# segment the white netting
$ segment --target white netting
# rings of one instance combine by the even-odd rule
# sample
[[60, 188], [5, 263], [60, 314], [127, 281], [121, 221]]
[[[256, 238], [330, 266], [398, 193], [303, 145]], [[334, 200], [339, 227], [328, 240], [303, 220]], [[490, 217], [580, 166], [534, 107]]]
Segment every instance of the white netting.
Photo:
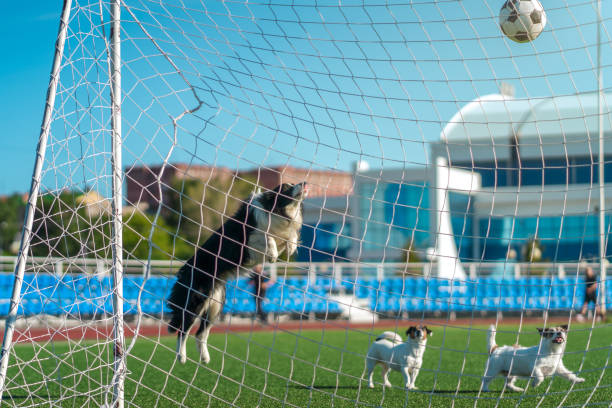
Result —
[[[126, 344], [125, 404], [133, 406], [392, 406], [471, 404], [563, 406], [609, 405], [612, 400], [610, 369], [610, 326], [599, 315], [612, 293], [600, 268], [602, 235], [605, 257], [611, 219], [607, 213], [600, 229], [600, 190], [598, 169], [600, 128], [604, 137], [604, 180], [612, 180], [610, 99], [604, 81], [600, 98], [598, 78], [610, 76], [610, 4], [604, 4], [599, 21], [597, 0], [541, 1], [548, 21], [538, 39], [520, 44], [507, 38], [498, 26], [501, 7], [531, 7], [532, 1], [310, 1], [278, 2], [129, 0], [121, 3], [121, 29], [124, 304]], [[48, 140], [45, 150], [19, 307], [3, 393], [4, 403], [16, 406], [98, 406], [113, 400], [112, 217], [110, 3], [75, 0], [71, 7]], [[166, 300], [178, 270], [204, 240], [258, 188], [271, 189], [281, 182], [309, 182], [299, 251], [291, 258], [264, 266], [268, 291], [258, 293], [247, 271], [228, 280], [223, 316], [210, 336], [211, 363], [200, 363], [193, 339], [188, 340], [186, 365], [176, 362], [175, 339], [167, 334], [169, 311]], [[537, 328], [570, 324], [564, 365], [587, 381], [574, 384], [558, 376], [524, 392], [511, 393], [502, 380], [493, 381], [490, 394], [480, 388], [487, 358], [486, 334], [490, 323], [498, 324], [498, 344], [538, 345]], [[392, 389], [369, 389], [363, 377], [367, 349], [384, 329], [404, 334], [408, 327], [422, 323], [433, 329], [414, 391], [405, 392], [400, 373], [391, 373]], [[1, 257], [3, 298], [10, 298], [15, 257]], [[597, 307], [586, 301], [585, 270], [595, 271]], [[8, 314], [8, 300], [0, 311]]]

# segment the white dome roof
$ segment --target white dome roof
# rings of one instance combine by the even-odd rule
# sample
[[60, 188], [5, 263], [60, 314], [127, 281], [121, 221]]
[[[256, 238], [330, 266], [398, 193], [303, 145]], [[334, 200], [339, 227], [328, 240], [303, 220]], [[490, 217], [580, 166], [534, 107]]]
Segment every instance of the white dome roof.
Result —
[[[594, 93], [576, 95], [526, 99], [515, 99], [498, 93], [481, 97], [467, 104], [450, 119], [441, 134], [441, 141], [456, 144], [494, 144], [496, 138], [506, 142], [513, 131], [519, 133], [523, 141], [533, 138], [542, 144], [592, 141], [598, 137], [598, 95]], [[603, 95], [604, 131], [608, 133], [611, 129], [610, 107], [612, 103], [612, 95]]]

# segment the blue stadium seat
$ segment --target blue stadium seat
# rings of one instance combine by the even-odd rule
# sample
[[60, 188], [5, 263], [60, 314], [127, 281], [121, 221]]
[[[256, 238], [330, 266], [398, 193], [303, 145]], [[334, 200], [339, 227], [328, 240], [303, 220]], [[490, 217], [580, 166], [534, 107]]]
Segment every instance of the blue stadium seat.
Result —
[[[498, 279], [480, 278], [475, 281], [451, 281], [435, 278], [412, 278], [390, 277], [380, 282], [374, 277], [359, 278], [355, 281], [343, 280], [341, 285], [350, 292], [354, 290], [355, 296], [368, 299], [371, 309], [380, 313], [419, 312], [423, 311], [434, 312], [443, 311], [470, 312], [474, 310], [497, 311], [543, 310], [547, 308], [562, 311], [581, 308], [584, 295], [584, 278], [569, 277], [565, 278], [533, 276], [516, 279], [510, 278]], [[111, 280], [109, 276], [102, 277], [82, 274], [69, 275], [59, 278], [52, 274], [39, 273], [25, 275], [19, 312], [28, 315], [44, 313], [57, 315], [68, 314], [83, 316], [112, 312]], [[328, 277], [319, 277], [313, 286], [309, 286], [307, 277], [290, 277], [285, 279], [279, 278], [275, 284], [269, 288], [263, 306], [265, 311], [276, 313], [341, 313], [340, 305], [328, 297], [336, 282]], [[168, 311], [165, 301], [176, 278], [156, 275], [149, 278], [142, 293], [141, 305], [144, 313], [155, 315]], [[249, 278], [240, 278], [228, 281], [224, 312], [246, 314], [255, 313], [255, 302], [252, 285]], [[143, 284], [142, 276], [127, 276], [124, 280], [124, 314], [136, 314], [136, 305], [139, 289]], [[0, 315], [8, 312], [8, 300], [13, 283], [12, 274], [0, 274], [0, 293], [6, 292], [5, 300], [0, 300]], [[607, 287], [607, 302], [612, 306], [612, 282]]]
[[555, 296], [552, 296], [550, 299], [549, 306], [549, 310], [560, 310], [565, 309], [563, 298]]
[[539, 310], [543, 310], [547, 308], [548, 306], [548, 297], [546, 296], [531, 296], [527, 299], [525, 307], [526, 309]]
[[440, 285], [440, 282], [436, 279], [431, 278], [426, 280], [426, 285], [427, 295], [429, 298], [433, 298], [437, 297], [438, 290]]
[[413, 278], [407, 278], [405, 279], [404, 280], [404, 293], [402, 294], [412, 296], [416, 294], [417, 280]]
[[337, 302], [329, 301], [327, 305], [328, 309], [327, 308], [328, 313], [338, 314], [342, 312], [342, 308], [341, 307]]
[[358, 279], [356, 282], [356, 296], [360, 298], [369, 298], [376, 294], [378, 290], [378, 280], [374, 278], [368, 278], [364, 279]]
[[503, 311], [511, 311], [515, 309], [515, 298], [510, 296], [503, 296], [505, 297], [501, 297], [499, 304], [499, 309]]
[[415, 285], [417, 290], [421, 293], [426, 289], [427, 285], [427, 280], [424, 278], [416, 278], [415, 281]]
[[315, 281], [315, 287], [323, 289], [329, 289], [332, 285], [332, 281], [330, 278], [324, 277], [318, 277]]
[[408, 312], [412, 312], [419, 311], [423, 310], [424, 304], [424, 302], [422, 298], [411, 297], [404, 300], [404, 306]]
[[291, 287], [301, 287], [301, 278], [293, 277], [287, 277], [284, 283], [286, 286]]
[[431, 312], [440, 310], [439, 307], [438, 302], [430, 297], [428, 297], [423, 300], [423, 309], [426, 311]]
[[501, 303], [501, 299], [498, 297], [486, 297], [478, 300], [479, 308], [482, 308], [482, 310], [491, 311], [495, 311], [500, 310]]
[[550, 277], [535, 276], [530, 278], [530, 296], [542, 297], [543, 296], [549, 296], [551, 289], [551, 284], [552, 282]]
[[8, 314], [10, 306], [10, 294], [9, 296], [0, 298], [0, 315], [4, 316]]
[[401, 296], [397, 295], [393, 295], [388, 297], [385, 299], [384, 307], [387, 313], [398, 313], [402, 312], [404, 308]]
[[515, 282], [515, 280], [506, 278], [505, 278], [500, 281], [499, 290], [501, 298], [502, 297], [508, 297], [515, 296], [518, 291]]
[[404, 279], [403, 279], [399, 277], [392, 277], [387, 279], [386, 279], [382, 282], [385, 282], [385, 286], [389, 289], [388, 291], [395, 294], [401, 294], [403, 293], [405, 289], [404, 284]]
[[456, 300], [454, 308], [455, 311], [467, 312], [471, 312], [473, 309], [473, 303], [475, 302], [475, 298], [470, 292], [470, 295], [459, 298]]
[[346, 292], [350, 294], [355, 292], [356, 288], [355, 282], [351, 280], [343, 279], [341, 281], [341, 286]]
[[137, 299], [139, 292], [143, 285], [144, 280], [142, 276], [128, 276], [124, 281], [124, 296], [128, 299]]

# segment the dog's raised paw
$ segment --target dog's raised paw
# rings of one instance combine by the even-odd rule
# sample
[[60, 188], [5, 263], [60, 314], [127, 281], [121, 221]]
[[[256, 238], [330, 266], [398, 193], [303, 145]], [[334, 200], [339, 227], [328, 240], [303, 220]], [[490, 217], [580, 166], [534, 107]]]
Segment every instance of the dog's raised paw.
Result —
[[201, 353], [200, 357], [200, 361], [204, 364], [208, 364], [210, 361], [210, 357], [207, 352], [206, 354], [202, 353]]
[[199, 341], [196, 341], [196, 343], [198, 350], [200, 354], [200, 360], [203, 364], [207, 364], [209, 363], [211, 359], [209, 354], [208, 349], [206, 344]]
[[576, 383], [580, 383], [585, 382], [585, 379], [580, 377], [576, 377], [576, 379], [572, 382]]

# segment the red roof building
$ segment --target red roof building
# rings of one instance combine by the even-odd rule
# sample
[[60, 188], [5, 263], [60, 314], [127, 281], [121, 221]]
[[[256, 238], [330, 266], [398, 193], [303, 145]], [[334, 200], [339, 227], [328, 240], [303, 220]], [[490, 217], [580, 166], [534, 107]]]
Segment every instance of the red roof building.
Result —
[[228, 181], [233, 177], [255, 180], [257, 185], [265, 189], [270, 189], [284, 182], [296, 183], [304, 181], [308, 182], [309, 198], [348, 196], [353, 192], [353, 178], [351, 173], [338, 171], [297, 168], [289, 166], [263, 167], [250, 170], [236, 172], [224, 167], [193, 165], [183, 163], [167, 164], [162, 174], [162, 166], [157, 165], [149, 166], [133, 166], [125, 170], [125, 177], [127, 189], [127, 201], [129, 205], [139, 206], [154, 209], [160, 204], [160, 192], [170, 187], [173, 180], [187, 178], [200, 180], [204, 183], [215, 177], [227, 178]]

